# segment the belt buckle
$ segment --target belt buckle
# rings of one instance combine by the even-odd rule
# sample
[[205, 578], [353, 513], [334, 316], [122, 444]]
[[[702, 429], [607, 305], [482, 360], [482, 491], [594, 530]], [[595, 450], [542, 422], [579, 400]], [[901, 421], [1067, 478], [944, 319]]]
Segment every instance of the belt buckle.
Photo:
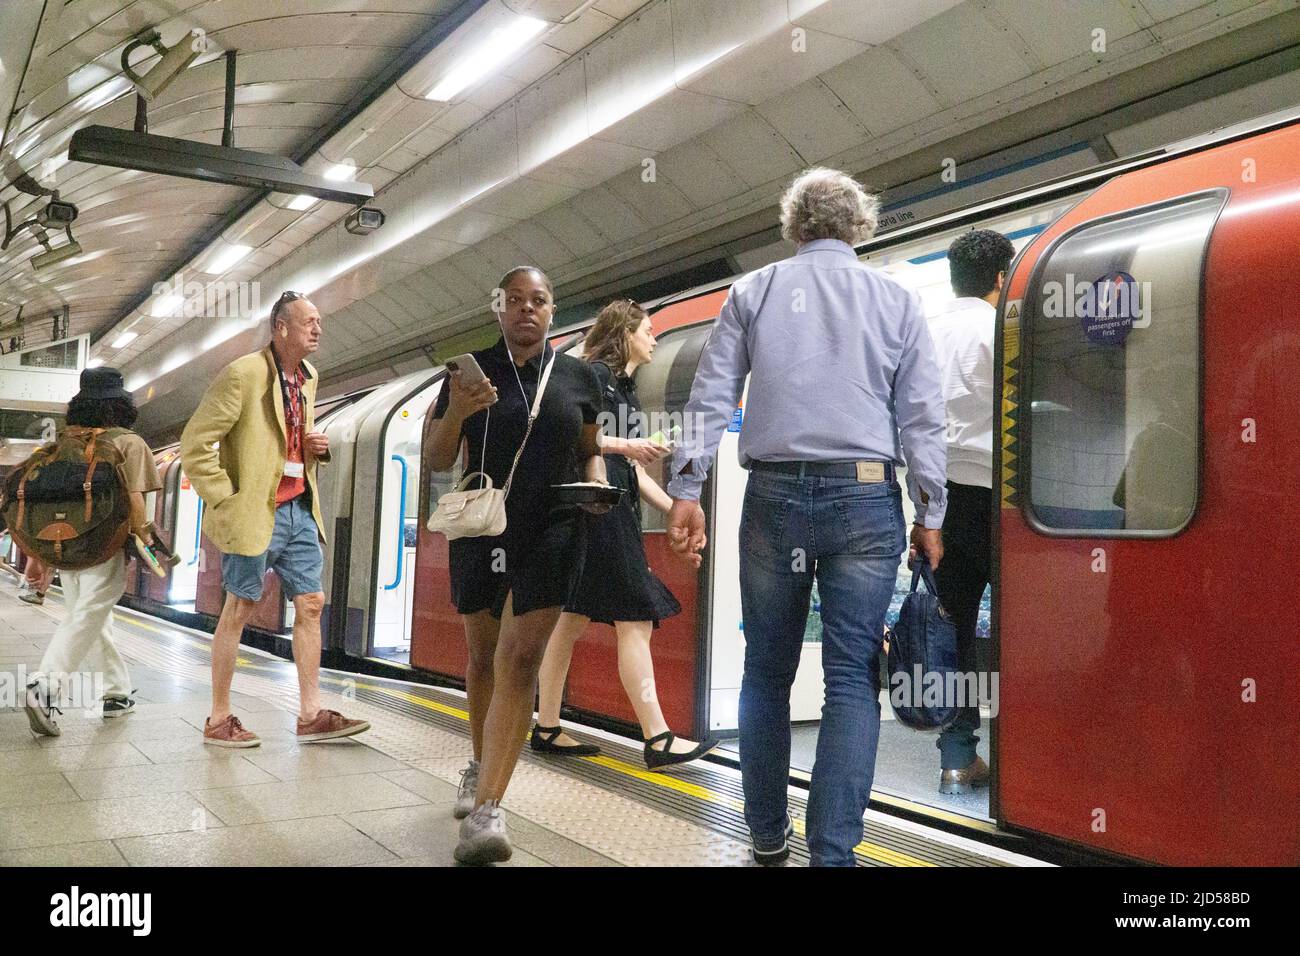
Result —
[[876, 483], [885, 481], [885, 466], [883, 462], [871, 461], [857, 461], [856, 466], [856, 478], [859, 483]]

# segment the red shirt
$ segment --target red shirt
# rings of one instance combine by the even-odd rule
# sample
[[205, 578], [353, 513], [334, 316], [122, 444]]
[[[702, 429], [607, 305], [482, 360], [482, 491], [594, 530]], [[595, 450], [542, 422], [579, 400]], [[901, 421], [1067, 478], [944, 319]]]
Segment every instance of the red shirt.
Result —
[[[281, 371], [279, 375], [284, 401], [287, 438], [286, 462], [304, 462], [304, 437], [305, 419], [303, 413], [302, 388], [305, 382], [305, 377], [300, 366], [290, 378]], [[304, 475], [299, 477], [282, 476], [277, 489], [276, 500], [277, 507], [286, 503], [303, 494], [306, 489], [305, 468]]]

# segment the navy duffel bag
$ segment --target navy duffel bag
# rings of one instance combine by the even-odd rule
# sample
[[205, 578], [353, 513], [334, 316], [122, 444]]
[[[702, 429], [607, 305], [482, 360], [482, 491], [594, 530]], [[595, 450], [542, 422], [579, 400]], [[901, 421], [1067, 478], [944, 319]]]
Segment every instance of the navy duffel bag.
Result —
[[[930, 731], [940, 730], [952, 722], [959, 713], [956, 697], [957, 655], [955, 624], [940, 603], [932, 571], [923, 554], [916, 560], [910, 592], [903, 602], [898, 619], [890, 634], [887, 658], [890, 699], [896, 718], [911, 729]], [[926, 590], [917, 590], [921, 579], [925, 582]]]

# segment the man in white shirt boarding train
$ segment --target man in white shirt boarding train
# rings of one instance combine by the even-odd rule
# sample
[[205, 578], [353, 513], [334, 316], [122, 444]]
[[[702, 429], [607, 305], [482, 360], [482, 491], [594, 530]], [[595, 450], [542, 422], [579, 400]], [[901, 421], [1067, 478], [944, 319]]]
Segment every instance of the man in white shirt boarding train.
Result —
[[[930, 319], [930, 329], [942, 373], [946, 415], [948, 509], [943, 524], [944, 558], [935, 572], [940, 600], [956, 624], [960, 673], [976, 673], [976, 626], [983, 593], [991, 580], [992, 450], [994, 415], [994, 356], [995, 308], [1015, 251], [1008, 238], [992, 230], [972, 230], [955, 239], [948, 251], [951, 282], [956, 298]], [[964, 794], [989, 782], [990, 769], [977, 753], [980, 716], [977, 701], [968, 701], [954, 722], [942, 731], [937, 742], [941, 755], [940, 793]]]
[[911, 536], [913, 552], [938, 565], [946, 499], [943, 401], [939, 373], [919, 298], [900, 284], [859, 261], [852, 245], [873, 235], [880, 203], [849, 176], [833, 170], [813, 169], [796, 178], [781, 202], [782, 234], [798, 246], [796, 255], [746, 275], [733, 285], [702, 355], [684, 418], [696, 427], [674, 454], [668, 491], [675, 500], [669, 519], [670, 545], [698, 566], [705, 542], [703, 513], [698, 502], [708, 469], [749, 377], [749, 389], [739, 441], [740, 464], [750, 470], [739, 533], [745, 660], [739, 706], [740, 751], [746, 813], [756, 862], [777, 863], [787, 858], [791, 823], [787, 810], [790, 739], [790, 690], [797, 670], [814, 579], [821, 597], [825, 696], [808, 804], [807, 833], [812, 865], [853, 866], [874, 771], [880, 721], [878, 662], [884, 619], [907, 538], [895, 468], [907, 461], [909, 491], [918, 515]]

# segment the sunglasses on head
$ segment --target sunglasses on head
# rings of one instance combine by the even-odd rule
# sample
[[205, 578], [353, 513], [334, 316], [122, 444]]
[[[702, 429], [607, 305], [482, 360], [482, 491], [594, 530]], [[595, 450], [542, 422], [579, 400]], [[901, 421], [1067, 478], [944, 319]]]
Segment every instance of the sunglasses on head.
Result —
[[271, 314], [271, 319], [273, 323], [278, 316], [279, 312], [288, 304], [297, 300], [304, 299], [305, 295], [301, 293], [293, 291], [285, 291], [277, 300], [272, 309]]

